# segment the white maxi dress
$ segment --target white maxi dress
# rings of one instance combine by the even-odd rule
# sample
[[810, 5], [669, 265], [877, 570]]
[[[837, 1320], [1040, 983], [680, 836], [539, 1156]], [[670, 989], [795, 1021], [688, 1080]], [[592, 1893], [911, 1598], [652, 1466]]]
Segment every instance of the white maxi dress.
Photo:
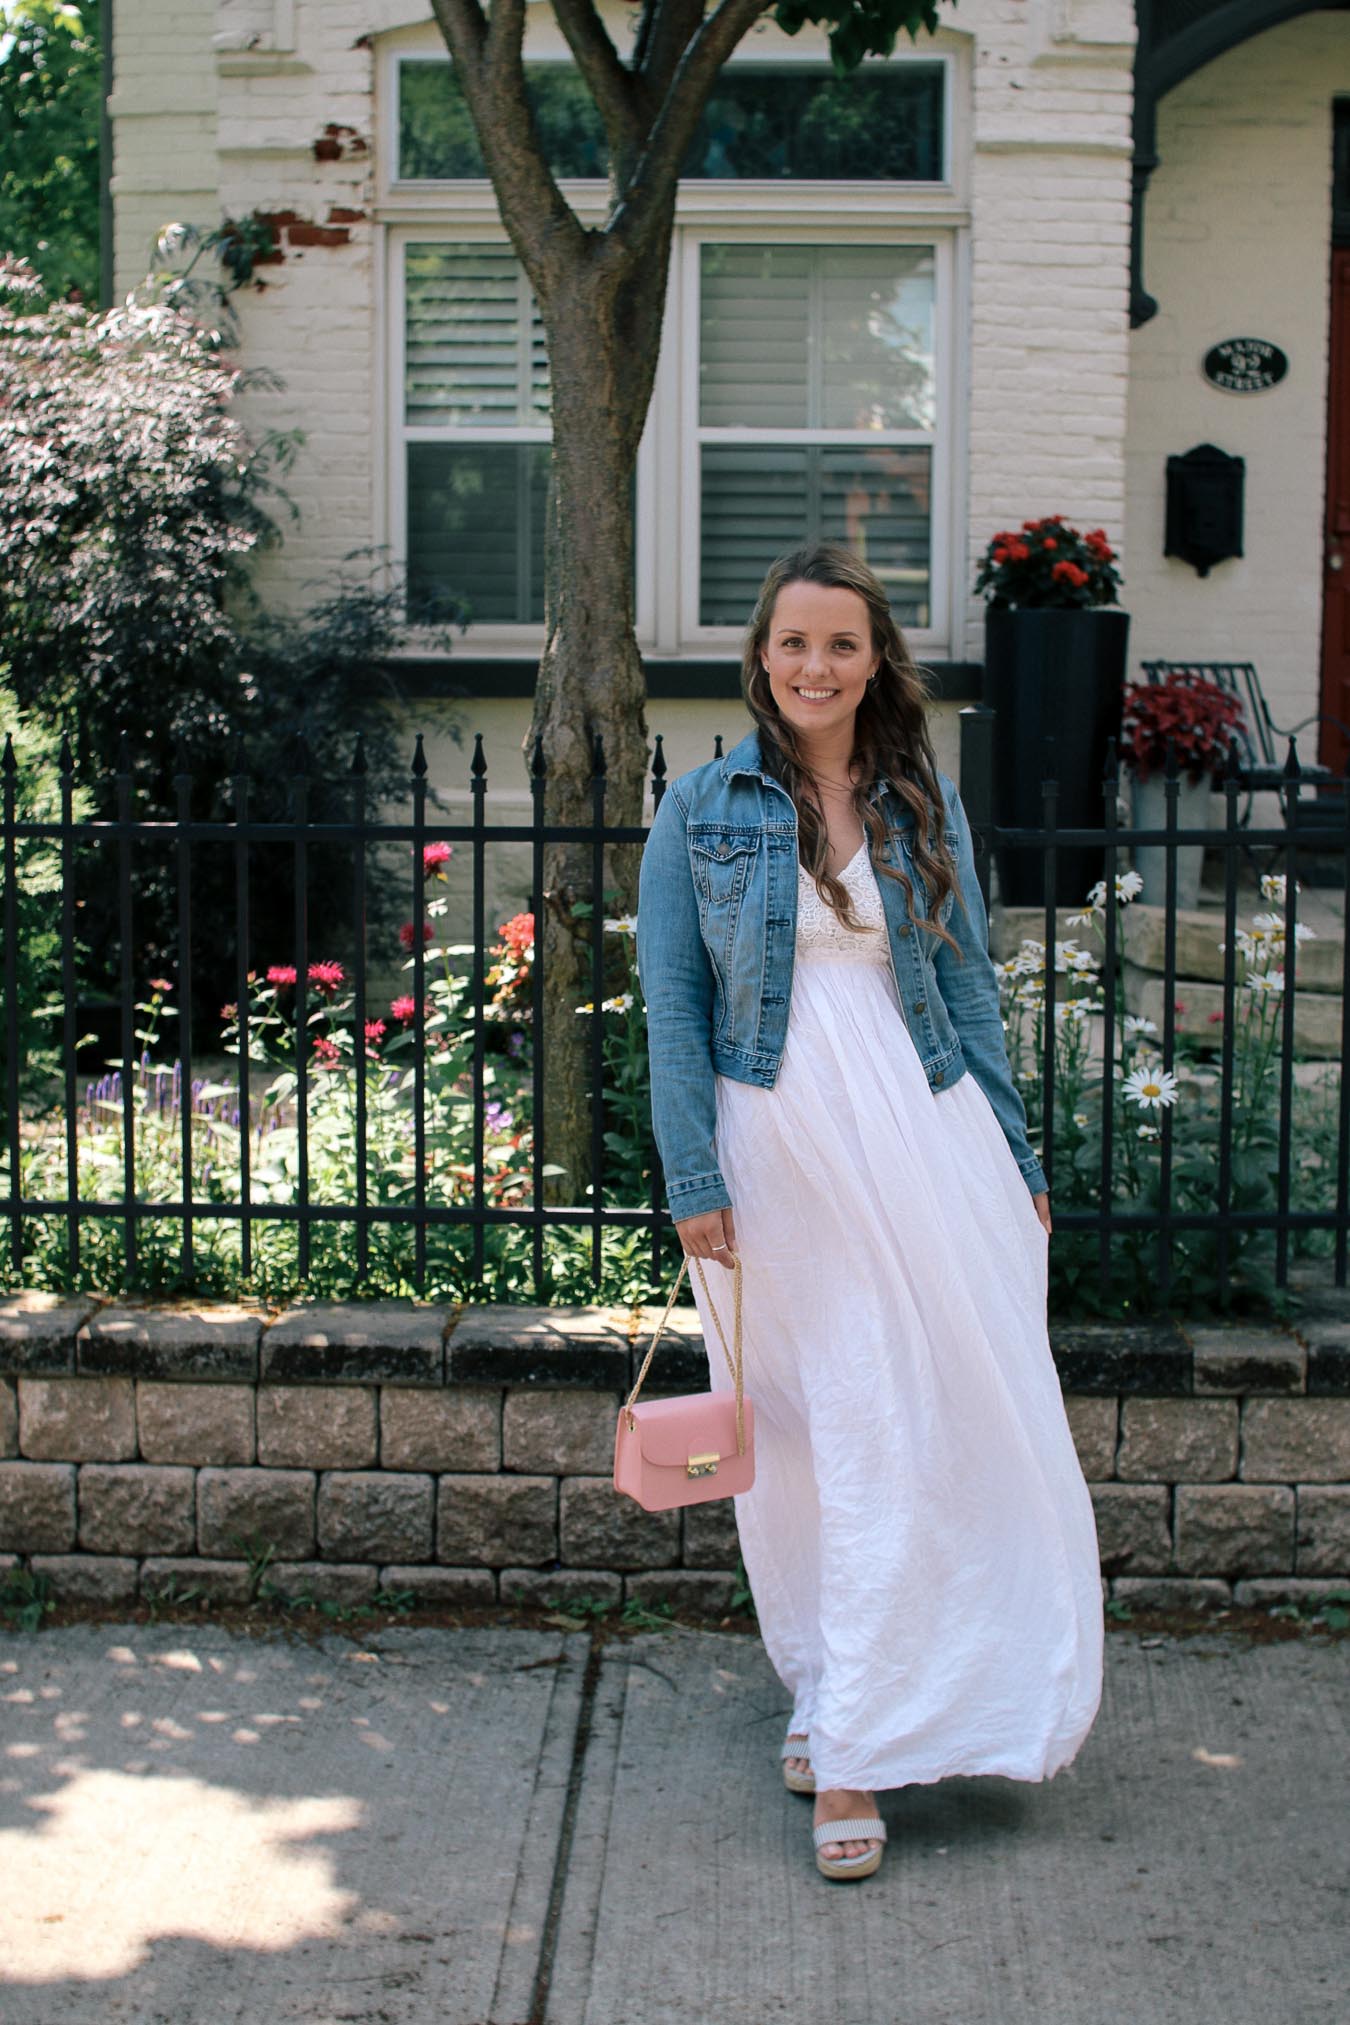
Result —
[[[1103, 1609], [1094, 1513], [1069, 1428], [1046, 1328], [1048, 1239], [1003, 1131], [972, 1072], [934, 1092], [899, 1007], [878, 886], [864, 843], [842, 875], [864, 931], [845, 928], [801, 869], [795, 962], [786, 1050], [772, 1089], [718, 1077], [716, 1153], [731, 1196], [743, 1269], [744, 1385], [756, 1408], [756, 1483], [734, 1501], [741, 1548], [768, 1656], [794, 1703], [788, 1729], [807, 1733], [817, 1788], [888, 1789], [960, 1774], [1043, 1780], [1070, 1762], [1093, 1724], [1102, 1691]], [[694, 1284], [715, 1388], [731, 1385], [702, 1290]], [[730, 1278], [714, 1267], [706, 1277], [730, 1339]]]

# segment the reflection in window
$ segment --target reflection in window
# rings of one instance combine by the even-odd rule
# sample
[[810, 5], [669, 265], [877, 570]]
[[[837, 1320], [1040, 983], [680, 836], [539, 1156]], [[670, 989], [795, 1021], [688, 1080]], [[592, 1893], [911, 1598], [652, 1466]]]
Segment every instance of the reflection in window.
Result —
[[[867, 65], [841, 79], [825, 65], [734, 66], [722, 71], [682, 167], [686, 179], [938, 181], [943, 175], [943, 67], [941, 62], [902, 61]], [[399, 66], [399, 180], [404, 181], [483, 179], [486, 170], [457, 78], [449, 61], [406, 60]], [[586, 86], [569, 64], [527, 64], [527, 89], [551, 169], [560, 177], [601, 179], [608, 175], [608, 156], [602, 124]]]

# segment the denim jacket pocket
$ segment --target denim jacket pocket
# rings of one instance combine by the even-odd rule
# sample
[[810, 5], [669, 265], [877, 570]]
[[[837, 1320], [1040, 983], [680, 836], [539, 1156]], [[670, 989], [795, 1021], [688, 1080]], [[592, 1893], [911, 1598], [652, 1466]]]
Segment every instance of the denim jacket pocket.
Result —
[[714, 972], [717, 1002], [715, 1033], [720, 1042], [734, 1041], [737, 1022], [734, 951], [742, 907], [763, 843], [762, 828], [707, 821], [690, 823], [687, 828], [688, 848], [699, 915], [700, 931]]

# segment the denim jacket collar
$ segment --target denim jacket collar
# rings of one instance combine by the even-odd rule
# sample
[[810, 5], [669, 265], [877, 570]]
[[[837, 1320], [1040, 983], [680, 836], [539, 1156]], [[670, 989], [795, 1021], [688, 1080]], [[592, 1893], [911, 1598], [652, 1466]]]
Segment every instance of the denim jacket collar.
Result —
[[[733, 776], [740, 774], [752, 775], [767, 784], [781, 786], [765, 766], [757, 727], [753, 727], [723, 758], [720, 771], [723, 782], [728, 784]], [[914, 812], [900, 796], [892, 794], [891, 828], [897, 830], [913, 829]], [[891, 786], [883, 776], [875, 785], [869, 798], [874, 800]]]

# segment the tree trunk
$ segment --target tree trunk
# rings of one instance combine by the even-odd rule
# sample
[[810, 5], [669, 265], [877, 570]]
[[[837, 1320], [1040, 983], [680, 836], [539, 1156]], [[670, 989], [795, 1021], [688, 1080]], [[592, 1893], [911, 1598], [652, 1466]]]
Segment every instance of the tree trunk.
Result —
[[[584, 825], [591, 820], [596, 739], [604, 742], [606, 822], [631, 825], [641, 820], [648, 753], [643, 669], [635, 638], [633, 508], [636, 454], [651, 394], [669, 256], [668, 228], [618, 282], [596, 263], [579, 287], [574, 279], [551, 300], [539, 293], [551, 364], [554, 439], [547, 539], [545, 641], [530, 733], [530, 749], [539, 739], [547, 768], [545, 802], [549, 822]], [[565, 1169], [549, 1192], [554, 1201], [582, 1202], [590, 1171], [588, 1024], [575, 1009], [593, 998], [591, 942], [607, 911], [604, 893], [592, 893], [592, 853], [586, 845], [557, 844], [546, 851], [542, 922], [536, 925], [544, 960], [545, 1158]], [[605, 884], [622, 912], [634, 904], [639, 853], [635, 848], [607, 852]]]

